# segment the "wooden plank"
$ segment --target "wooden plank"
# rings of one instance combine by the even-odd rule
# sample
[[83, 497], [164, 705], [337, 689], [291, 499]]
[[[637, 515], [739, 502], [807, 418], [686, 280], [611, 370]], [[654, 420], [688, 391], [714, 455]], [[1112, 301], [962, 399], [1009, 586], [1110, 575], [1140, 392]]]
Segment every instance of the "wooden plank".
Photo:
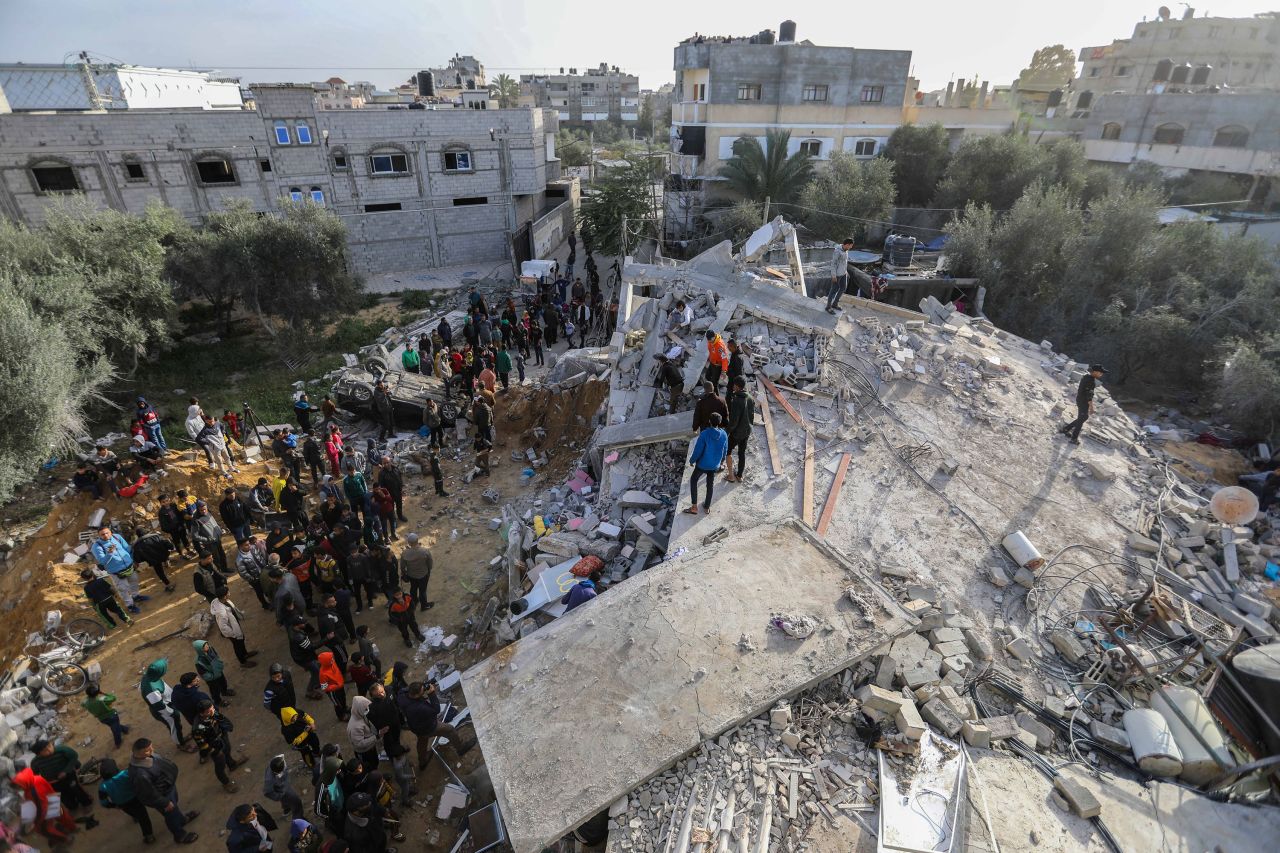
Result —
[[844, 481], [851, 459], [851, 452], [844, 452], [842, 456], [816, 529], [819, 536], [825, 536], [839, 497], [839, 493]]
[[812, 430], [805, 429], [804, 476], [802, 487], [802, 521], [811, 528], [814, 526], [814, 476], [814, 442]]
[[771, 467], [775, 477], [782, 475], [782, 465], [773, 427], [770, 408], [767, 395], [761, 387], [758, 393], [758, 402], [762, 414]]
[[801, 389], [795, 388], [786, 385], [777, 386], [779, 390], [784, 391], [802, 396], [806, 398], [813, 398], [815, 394]]
[[759, 375], [759, 379], [796, 423], [803, 426], [804, 422], [801, 416], [782, 395], [776, 385], [765, 376]]

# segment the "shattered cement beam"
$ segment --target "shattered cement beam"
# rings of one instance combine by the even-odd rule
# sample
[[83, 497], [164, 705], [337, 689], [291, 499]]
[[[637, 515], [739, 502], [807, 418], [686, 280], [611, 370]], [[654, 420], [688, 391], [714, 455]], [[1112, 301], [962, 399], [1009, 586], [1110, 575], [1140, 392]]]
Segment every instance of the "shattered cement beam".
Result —
[[595, 434], [594, 445], [601, 450], [664, 442], [681, 439], [689, 439], [693, 432], [691, 410], [673, 414], [611, 425], [601, 429]]
[[[470, 668], [461, 680], [503, 817], [516, 853], [535, 853], [668, 767], [702, 742], [766, 710], [776, 702], [864, 659], [884, 643], [912, 631], [915, 620], [875, 582], [800, 525], [790, 522], [775, 527], [760, 526], [654, 567]], [[771, 615], [782, 612], [808, 615], [822, 626], [806, 639], [795, 639], [769, 629]]]

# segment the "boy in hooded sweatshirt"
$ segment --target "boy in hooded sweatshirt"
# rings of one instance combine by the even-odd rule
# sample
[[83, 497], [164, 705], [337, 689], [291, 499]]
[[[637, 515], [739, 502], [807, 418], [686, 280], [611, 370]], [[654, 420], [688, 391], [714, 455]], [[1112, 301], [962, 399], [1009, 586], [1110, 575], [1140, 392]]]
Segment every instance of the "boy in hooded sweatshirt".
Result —
[[187, 742], [188, 738], [183, 735], [181, 717], [172, 705], [172, 688], [164, 680], [168, 665], [166, 658], [160, 658], [148, 665], [139, 684], [140, 693], [152, 716], [167, 728], [174, 743], [185, 752], [194, 752], [196, 748]]
[[316, 655], [319, 666], [320, 688], [334, 705], [335, 713], [340, 721], [346, 721], [348, 717], [348, 711], [345, 687], [345, 680], [341, 667], [337, 664], [333, 652], [325, 650]]
[[369, 719], [369, 712], [372, 703], [367, 697], [357, 696], [352, 701], [350, 717], [347, 721], [347, 731], [356, 755], [365, 767], [372, 769], [377, 768], [379, 757], [379, 740], [377, 728]]

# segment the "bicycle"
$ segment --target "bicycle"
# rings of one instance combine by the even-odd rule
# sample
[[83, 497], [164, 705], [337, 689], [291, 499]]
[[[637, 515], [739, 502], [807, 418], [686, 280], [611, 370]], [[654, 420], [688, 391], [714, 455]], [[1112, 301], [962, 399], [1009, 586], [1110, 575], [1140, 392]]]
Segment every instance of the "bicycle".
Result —
[[52, 646], [44, 650], [26, 654], [25, 659], [32, 663], [44, 687], [57, 696], [71, 696], [83, 691], [89, 682], [88, 672], [78, 663], [88, 651], [101, 645], [105, 640], [105, 628], [95, 620], [80, 618], [72, 620], [63, 626], [60, 611], [51, 611], [47, 614], [44, 628], [41, 633], [32, 637], [25, 647], [40, 646]]

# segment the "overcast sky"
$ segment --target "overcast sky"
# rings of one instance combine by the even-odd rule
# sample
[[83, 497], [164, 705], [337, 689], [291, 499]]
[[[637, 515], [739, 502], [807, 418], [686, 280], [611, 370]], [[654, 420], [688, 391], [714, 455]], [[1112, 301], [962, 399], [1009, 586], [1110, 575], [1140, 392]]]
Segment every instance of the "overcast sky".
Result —
[[[322, 80], [335, 74], [349, 80], [366, 79], [384, 88], [402, 81], [419, 68], [443, 65], [455, 52], [478, 56], [492, 76], [609, 64], [639, 75], [642, 89], [673, 80], [673, 46], [696, 31], [708, 35], [746, 35], [777, 26], [788, 13], [797, 22], [797, 37], [823, 45], [912, 50], [914, 71], [925, 90], [944, 87], [949, 79], [978, 77], [1001, 85], [1012, 81], [1037, 47], [1060, 42], [1073, 50], [1129, 36], [1135, 23], [1156, 15], [1158, 0], [1085, 0], [1053, 4], [1037, 0], [925, 0], [902, 4], [815, 0], [800, 4], [745, 0], [653, 0], [644, 3], [589, 0], [469, 0], [448, 3], [399, 0], [125, 0], [0, 0], [0, 62], [60, 62], [80, 51], [138, 65], [210, 68], [239, 76], [245, 82]], [[1267, 0], [1216, 0], [1196, 12], [1239, 17], [1267, 10]], [[1185, 5], [1169, 4], [1177, 17]]]

